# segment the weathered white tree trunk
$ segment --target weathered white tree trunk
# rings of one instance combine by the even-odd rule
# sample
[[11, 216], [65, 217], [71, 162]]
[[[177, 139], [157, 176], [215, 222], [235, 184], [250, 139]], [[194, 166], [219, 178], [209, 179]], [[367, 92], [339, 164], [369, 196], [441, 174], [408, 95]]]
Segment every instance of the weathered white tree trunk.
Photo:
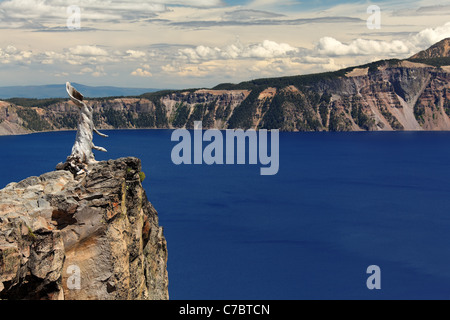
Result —
[[93, 121], [93, 108], [83, 103], [83, 95], [76, 90], [68, 81], [66, 84], [66, 89], [70, 98], [79, 108], [79, 116], [76, 139], [72, 149], [71, 155], [67, 158], [66, 162], [77, 174], [87, 170], [88, 165], [96, 162], [92, 149], [107, 152], [104, 148], [95, 146], [93, 143], [93, 132], [94, 132], [103, 137], [107, 137], [107, 135], [102, 134], [95, 129]]

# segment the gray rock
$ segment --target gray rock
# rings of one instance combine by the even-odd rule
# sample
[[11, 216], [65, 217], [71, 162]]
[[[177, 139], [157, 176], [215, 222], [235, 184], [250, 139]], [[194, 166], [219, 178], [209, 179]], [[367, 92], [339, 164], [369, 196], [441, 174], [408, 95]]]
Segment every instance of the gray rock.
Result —
[[61, 178], [68, 180], [66, 181], [73, 180], [73, 176], [70, 172], [66, 171], [53, 171], [51, 172], [45, 173], [43, 174], [39, 177], [42, 182], [46, 182], [60, 179]]
[[21, 181], [15, 185], [15, 188], [25, 188], [39, 184], [41, 182], [39, 178], [34, 176], [31, 176]]
[[[122, 158], [97, 163], [90, 166], [88, 174], [75, 177], [68, 171], [49, 172], [38, 177], [27, 178], [0, 191], [0, 299], [168, 299], [167, 246], [162, 229], [159, 225], [157, 212], [148, 201], [139, 179], [141, 164], [138, 158]], [[79, 275], [79, 287], [73, 287], [75, 277]]]

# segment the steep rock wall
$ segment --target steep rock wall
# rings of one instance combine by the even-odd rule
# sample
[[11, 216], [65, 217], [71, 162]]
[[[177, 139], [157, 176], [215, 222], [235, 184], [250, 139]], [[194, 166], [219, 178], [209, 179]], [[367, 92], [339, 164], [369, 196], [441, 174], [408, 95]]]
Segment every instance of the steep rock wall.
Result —
[[11, 183], [0, 191], [0, 299], [100, 299], [104, 300], [143, 299], [168, 299], [167, 247], [162, 228], [159, 224], [157, 212], [148, 200], [140, 180], [141, 164], [138, 158], [122, 158], [121, 159], [99, 162], [85, 175], [75, 178], [67, 171], [55, 171], [44, 174], [39, 177], [30, 177], [18, 183]]

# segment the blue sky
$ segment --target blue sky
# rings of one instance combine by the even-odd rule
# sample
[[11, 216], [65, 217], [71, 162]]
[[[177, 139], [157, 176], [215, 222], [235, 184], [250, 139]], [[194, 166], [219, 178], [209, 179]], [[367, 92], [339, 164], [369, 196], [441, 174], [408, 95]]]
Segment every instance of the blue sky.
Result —
[[[450, 35], [450, 1], [341, 1], [327, 0], [307, 1], [285, 0], [151, 0], [75, 0], [71, 3], [77, 11], [58, 0], [2, 0], [0, 4], [0, 86], [60, 83], [71, 81], [91, 85], [107, 85], [131, 87], [175, 88], [212, 87], [221, 82], [238, 82], [255, 78], [284, 76], [328, 71], [385, 58], [405, 58]], [[366, 11], [371, 4], [379, 7], [381, 21], [380, 28], [368, 28], [367, 21], [372, 15]], [[80, 25], [76, 24], [74, 17], [79, 17]]]

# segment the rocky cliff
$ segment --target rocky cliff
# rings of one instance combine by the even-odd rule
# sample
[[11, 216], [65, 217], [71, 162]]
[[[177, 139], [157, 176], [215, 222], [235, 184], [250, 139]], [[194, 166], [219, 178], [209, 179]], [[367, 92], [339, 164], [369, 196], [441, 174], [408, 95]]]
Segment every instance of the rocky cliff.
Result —
[[[254, 80], [237, 84], [222, 84], [211, 90], [204, 89], [198, 90], [166, 91], [145, 94], [140, 97], [92, 99], [87, 102], [94, 108], [94, 122], [98, 129], [119, 128], [193, 128], [194, 121], [203, 121], [203, 127], [222, 129], [232, 128], [279, 129], [286, 131], [348, 131], [371, 130], [450, 130], [450, 39], [446, 39], [407, 60], [383, 60], [361, 66], [321, 74]], [[76, 109], [65, 100], [55, 101], [51, 99], [42, 100], [13, 99], [0, 105], [0, 134], [19, 133], [47, 130], [76, 129]]]
[[30, 177], [18, 183], [11, 183], [0, 191], [0, 299], [156, 299], [168, 299], [167, 248], [162, 227], [159, 226], [157, 213], [147, 198], [141, 183], [142, 176], [140, 160], [135, 158], [123, 158], [96, 163], [89, 172], [76, 178], [67, 171], [54, 171], [35, 177]]

